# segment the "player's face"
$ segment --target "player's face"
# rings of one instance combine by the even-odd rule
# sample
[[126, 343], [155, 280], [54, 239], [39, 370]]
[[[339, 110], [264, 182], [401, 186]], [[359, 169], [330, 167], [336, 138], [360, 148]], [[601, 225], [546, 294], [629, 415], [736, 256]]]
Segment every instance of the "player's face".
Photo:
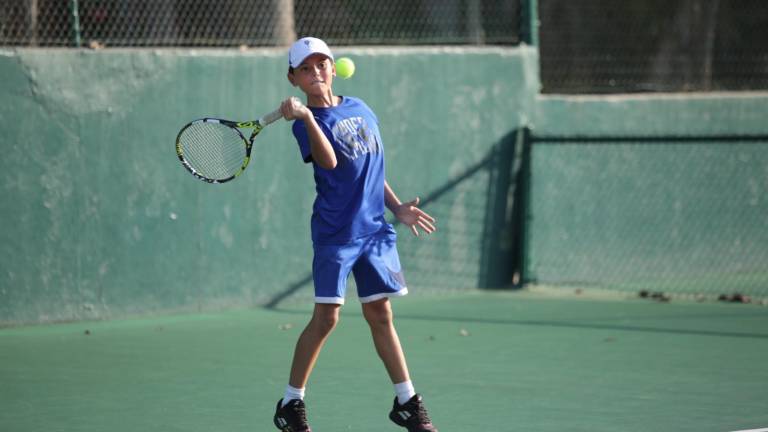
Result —
[[294, 78], [295, 82], [307, 95], [325, 95], [331, 88], [333, 78], [335, 74], [335, 67], [332, 61], [327, 57], [321, 54], [314, 54], [305, 59], [301, 65], [294, 69]]
[[336, 70], [331, 59], [321, 54], [313, 54], [305, 59], [294, 71], [295, 82], [306, 94], [319, 96], [325, 94], [330, 91], [333, 83], [333, 78], [336, 74]]

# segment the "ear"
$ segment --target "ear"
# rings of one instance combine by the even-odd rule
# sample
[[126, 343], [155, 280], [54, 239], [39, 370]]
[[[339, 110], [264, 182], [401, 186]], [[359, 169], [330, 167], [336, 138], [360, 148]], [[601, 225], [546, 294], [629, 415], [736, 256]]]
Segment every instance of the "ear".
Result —
[[288, 81], [290, 82], [292, 86], [296, 87], [298, 85], [295, 83], [295, 79], [294, 74], [289, 72], [286, 76], [287, 76]]

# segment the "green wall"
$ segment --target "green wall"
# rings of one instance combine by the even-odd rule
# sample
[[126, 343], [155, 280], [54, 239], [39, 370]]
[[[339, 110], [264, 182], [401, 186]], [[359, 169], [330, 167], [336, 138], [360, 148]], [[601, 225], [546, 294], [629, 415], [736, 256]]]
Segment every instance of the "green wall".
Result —
[[[251, 165], [243, 177], [227, 185], [209, 185], [191, 178], [176, 160], [173, 144], [178, 129], [189, 120], [209, 115], [246, 121], [274, 108], [284, 98], [297, 93], [285, 80], [286, 64], [284, 50], [235, 51], [207, 50], [103, 50], [20, 49], [0, 51], [0, 149], [0, 324], [117, 317], [134, 314], [250, 306], [311, 296], [309, 221], [314, 192], [311, 168], [302, 163], [287, 122], [279, 122], [260, 134]], [[412, 49], [338, 50], [356, 59], [357, 73], [353, 80], [336, 80], [335, 92], [363, 97], [379, 116], [385, 141], [388, 180], [403, 200], [418, 195], [427, 201], [425, 208], [437, 217], [440, 231], [429, 239], [414, 239], [400, 227], [400, 247], [411, 291], [465, 289], [488, 285], [501, 270], [485, 251], [495, 250], [484, 233], [493, 232], [500, 220], [486, 218], [488, 206], [495, 204], [499, 149], [508, 145], [510, 132], [525, 122], [535, 103], [537, 52], [531, 48], [507, 50]]]
[[[417, 48], [410, 49], [364, 48], [337, 51], [355, 58], [358, 74], [351, 80], [336, 80], [336, 93], [360, 96], [378, 113], [385, 142], [388, 179], [402, 199], [421, 196], [425, 209], [438, 218], [438, 233], [418, 240], [401, 227], [399, 248], [413, 295], [509, 285], [523, 261], [527, 281], [564, 286], [574, 284], [623, 289], [658, 287], [691, 290], [743, 289], [758, 295], [768, 279], [762, 268], [767, 259], [768, 161], [766, 147], [768, 96], [760, 93], [577, 97], [539, 95], [537, 49], [524, 46], [512, 49]], [[247, 121], [272, 109], [284, 98], [298, 93], [287, 82], [284, 50], [118, 50], [0, 49], [0, 150], [0, 324], [108, 318], [140, 314], [268, 305], [311, 299], [309, 220], [314, 193], [311, 168], [301, 162], [287, 122], [272, 125], [260, 135], [249, 170], [235, 182], [213, 186], [193, 179], [177, 162], [172, 146], [178, 129], [191, 119], [209, 115]]]
[[660, 291], [668, 294], [715, 297], [739, 293], [756, 297], [768, 297], [768, 147], [768, 95], [761, 93], [715, 93], [711, 94], [589, 97], [540, 97], [537, 107], [539, 113], [533, 134], [527, 232], [526, 275], [529, 282], [570, 288], [574, 286], [629, 291]]

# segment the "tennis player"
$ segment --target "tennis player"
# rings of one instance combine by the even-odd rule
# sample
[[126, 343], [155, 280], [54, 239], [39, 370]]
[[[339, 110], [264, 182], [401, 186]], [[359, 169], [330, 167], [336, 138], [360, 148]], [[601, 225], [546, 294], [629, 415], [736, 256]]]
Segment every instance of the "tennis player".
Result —
[[420, 395], [415, 392], [400, 342], [393, 323], [393, 315], [389, 298], [408, 294], [396, 247], [396, 232], [385, 219], [385, 206], [416, 235], [435, 232], [435, 219], [418, 208], [418, 198], [406, 203], [400, 201], [385, 179], [384, 150], [376, 115], [361, 99], [334, 95], [332, 85], [335, 74], [334, 58], [326, 43], [319, 39], [308, 37], [297, 41], [290, 47], [288, 81], [306, 94], [306, 106], [295, 98], [285, 99], [280, 108], [286, 120], [295, 120], [292, 129], [304, 161], [313, 164], [317, 195], [314, 203], [311, 227], [314, 252], [313, 269], [315, 304], [313, 316], [297, 341], [285, 396], [277, 403], [274, 424], [284, 432], [309, 432], [304, 397], [307, 382], [323, 345], [339, 320], [340, 307], [345, 303], [346, 284], [350, 271], [354, 276], [364, 316], [370, 327], [374, 344], [394, 386], [396, 397], [389, 417], [395, 423], [411, 432], [437, 432], [428, 415]]

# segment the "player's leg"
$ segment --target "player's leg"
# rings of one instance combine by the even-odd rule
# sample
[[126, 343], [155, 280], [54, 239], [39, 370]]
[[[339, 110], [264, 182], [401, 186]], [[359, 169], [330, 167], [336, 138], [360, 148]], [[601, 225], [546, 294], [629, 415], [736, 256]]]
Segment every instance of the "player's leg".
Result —
[[298, 339], [294, 353], [289, 382], [289, 386], [298, 389], [304, 389], [321, 349], [327, 338], [335, 327], [339, 319], [340, 306], [344, 303], [347, 278], [358, 256], [362, 242], [352, 242], [345, 245], [314, 245], [313, 278], [315, 293], [315, 305], [312, 318]]
[[283, 431], [298, 432], [306, 432], [310, 431], [306, 418], [306, 409], [303, 398], [307, 382], [321, 350], [326, 340], [337, 324], [341, 306], [344, 302], [346, 280], [357, 255], [358, 245], [353, 244], [341, 246], [315, 246], [315, 255], [313, 263], [313, 277], [315, 288], [315, 305], [312, 317], [300, 336], [295, 347], [289, 380], [284, 396], [278, 404], [274, 420], [276, 426]]
[[429, 417], [421, 395], [416, 394], [410, 379], [406, 361], [398, 335], [394, 326], [390, 301], [386, 298], [363, 304], [363, 314], [370, 327], [375, 347], [378, 354], [385, 366], [397, 393], [390, 416], [390, 420], [412, 432], [437, 432]]
[[370, 328], [375, 348], [394, 384], [410, 381], [410, 378], [405, 358], [399, 338], [393, 323], [393, 316], [390, 302], [388, 298], [384, 298], [376, 301], [361, 304], [362, 308], [363, 314]]
[[300, 432], [310, 432], [306, 414], [306, 407], [303, 400], [304, 389], [321, 350], [326, 340], [337, 324], [339, 319], [340, 304], [319, 304], [315, 304], [312, 318], [301, 334], [296, 344], [291, 369], [289, 383], [284, 397], [278, 402], [274, 418], [274, 423], [281, 431]]
[[428, 415], [420, 395], [416, 394], [410, 379], [408, 368], [401, 344], [394, 325], [393, 314], [389, 298], [407, 294], [407, 290], [402, 272], [396, 247], [396, 235], [393, 229], [387, 229], [372, 237], [353, 268], [364, 316], [369, 325], [376, 350], [383, 363], [394, 385], [397, 396], [390, 414], [390, 420], [412, 432], [437, 432]]
[[290, 376], [289, 384], [298, 389], [304, 389], [318, 357], [322, 347], [330, 334], [338, 323], [341, 304], [321, 304], [317, 303], [314, 308], [313, 316], [301, 334], [297, 342], [294, 353]]

